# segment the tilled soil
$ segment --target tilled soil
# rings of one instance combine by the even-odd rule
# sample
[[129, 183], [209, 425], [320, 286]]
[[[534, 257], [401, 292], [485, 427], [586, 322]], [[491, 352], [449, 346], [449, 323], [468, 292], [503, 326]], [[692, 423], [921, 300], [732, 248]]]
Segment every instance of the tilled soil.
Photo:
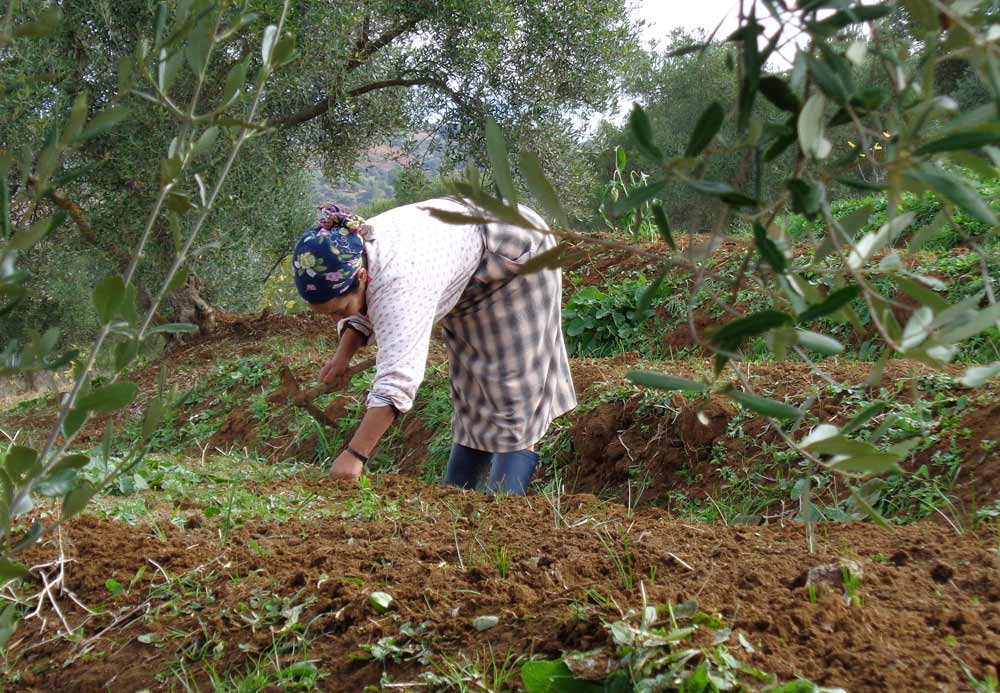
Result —
[[[11, 690], [135, 690], [170, 687], [155, 676], [180, 661], [197, 681], [206, 681], [206, 660], [221, 672], [244, 667], [271, 647], [283, 623], [258, 620], [260, 595], [275, 593], [303, 606], [298, 622], [308, 625], [309, 657], [318, 660], [325, 689], [351, 691], [378, 684], [386, 668], [400, 681], [426, 668], [411, 662], [384, 665], [359, 657], [361, 646], [399, 633], [401, 624], [429, 622], [424, 644], [437, 656], [542, 655], [600, 647], [607, 639], [600, 615], [614, 621], [616, 614], [588, 603], [588, 589], [604, 594], [623, 610], [642, 606], [638, 585], [628, 590], [597, 530], [632, 548], [634, 577], [654, 603], [698, 601], [706, 612], [716, 612], [754, 647], [739, 658], [786, 681], [798, 676], [850, 690], [962, 690], [968, 687], [962, 663], [981, 678], [1000, 675], [1000, 540], [988, 529], [957, 534], [940, 522], [884, 530], [872, 524], [832, 524], [819, 527], [816, 554], [807, 554], [802, 526], [727, 527], [680, 522], [654, 507], [627, 518], [623, 506], [600, 501], [589, 493], [623, 492], [637, 463], [653, 475], [642, 504], [656, 504], [677, 488], [692, 497], [717, 491], [719, 479], [709, 460], [714, 444], [722, 437], [736, 462], [776, 436], [763, 418], [744, 420], [742, 439], [727, 439], [727, 427], [737, 410], [723, 397], [712, 397], [704, 407], [707, 427], [698, 420], [699, 403], [668, 395], [653, 415], [633, 401], [611, 401], [569, 417], [574, 464], [565, 471], [567, 489], [580, 495], [563, 497], [560, 528], [546, 497], [494, 499], [421, 484], [408, 476], [389, 477], [378, 493], [399, 500], [401, 510], [374, 520], [340, 519], [339, 512], [358, 490], [317, 481], [310, 488], [337, 512], [326, 521], [249, 524], [233, 530], [221, 547], [218, 518], [201, 517], [186, 532], [168, 523], [164, 542], [149, 529], [83, 516], [63, 529], [68, 589], [100, 615], [90, 616], [64, 595], [58, 601], [71, 625], [84, 624], [80, 640], [55, 638], [57, 616], [47, 604], [44, 618], [24, 621], [9, 645], [9, 660], [21, 677]], [[221, 319], [217, 336], [182, 347], [165, 359], [170, 381], [199, 378], [212, 369], [221, 350], [242, 356], [261, 351], [261, 337], [318, 327], [311, 316]], [[958, 504], [979, 507], [1000, 497], [1000, 457], [995, 453], [1000, 405], [967, 408], [959, 425], [968, 431], [955, 442], [963, 461], [955, 492]], [[816, 393], [812, 411], [824, 420], [843, 424], [846, 409], [804, 363], [747, 364], [752, 383], [770, 397]], [[801, 580], [808, 569], [840, 558], [858, 559], [863, 567], [862, 605], [847, 606], [839, 589], [824, 589], [813, 604]], [[619, 383], [636, 359], [626, 354], [614, 360], [573, 360], [574, 377], [581, 399]], [[220, 447], [287, 446], [283, 440], [258, 441], [247, 407], [236, 407], [211, 443]], [[415, 476], [432, 430], [416, 416], [402, 421], [408, 457], [400, 467]], [[864, 379], [870, 364], [830, 361], [823, 365], [834, 378], [856, 383]], [[892, 361], [885, 382], [909, 381], [924, 372], [918, 364]], [[393, 607], [385, 616], [371, 611], [367, 596], [377, 589], [393, 594]], [[488, 554], [502, 545], [513, 555], [509, 577], [502, 579]], [[27, 556], [29, 566], [53, 560], [59, 549], [51, 538]], [[696, 378], [692, 362], [666, 362], [656, 369]], [[127, 586], [142, 567], [146, 572], [124, 596], [110, 597], [109, 578]], [[478, 615], [498, 615], [500, 625], [480, 634], [470, 624]], [[152, 391], [159, 366], [135, 374], [145, 391]], [[38, 428], [49, 412], [34, 412], [21, 422]], [[330, 401], [326, 412], [335, 419], [347, 400]], [[95, 417], [87, 432], [98, 437], [105, 421]], [[914, 464], [929, 463], [933, 448], [917, 455]], [[296, 374], [305, 383], [313, 371], [301, 365]], [[279, 410], [284, 392], [277, 390], [270, 403]], [[184, 575], [187, 587], [165, 594]], [[210, 659], [190, 653], [208, 649]]]
[[[646, 473], [640, 503], [665, 505], [671, 491], [680, 490], [693, 499], [717, 492], [723, 481], [711, 460], [714, 446], [720, 441], [726, 449], [725, 464], [738, 467], [751, 465], [765, 444], [781, 440], [765, 417], [751, 417], [739, 422], [740, 437], [732, 437], [728, 425], [740, 410], [722, 395], [691, 399], [667, 393], [658, 407], [642, 406], [643, 396], [614, 400], [570, 417], [574, 460], [564, 471], [567, 490], [626, 500], [636, 470]], [[995, 442], [1000, 436], [1000, 404], [968, 406], [959, 416], [960, 434], [953, 442], [963, 462], [953, 493], [955, 504], [966, 513], [1000, 498], [1000, 453]], [[844, 393], [825, 388], [825, 381], [805, 363], [795, 362], [745, 363], [747, 377], [760, 392], [779, 400], [789, 397], [794, 404], [805, 402], [808, 392], [814, 396], [810, 411], [822, 422], [843, 425], [857, 412], [857, 405], [844, 401]], [[913, 400], [909, 384], [934, 371], [918, 362], [902, 360], [889, 361], [882, 382], [888, 386], [907, 383], [893, 398], [903, 402]], [[823, 363], [825, 372], [838, 382], [862, 384], [873, 365], [842, 360]], [[910, 470], [931, 462], [936, 451], [951, 451], [952, 439], [937, 437], [928, 448], [903, 465]], [[655, 370], [697, 380], [696, 363], [691, 361], [656, 362]], [[601, 373], [604, 383], [622, 383], [626, 367], [605, 367]], [[590, 372], [594, 367], [574, 361], [574, 372]], [[955, 387], [950, 401], [973, 392]], [[877, 389], [870, 390], [872, 400], [881, 396]], [[961, 373], [961, 367], [951, 367], [951, 375]], [[995, 397], [998, 388], [994, 386], [988, 392]], [[708, 425], [698, 418], [701, 411]], [[804, 430], [793, 435], [801, 439]]]
[[[624, 509], [585, 495], [563, 497], [561, 527], [556, 528], [554, 510], [543, 497], [491, 498], [390, 476], [376, 492], [400, 502], [399, 511], [374, 520], [332, 519], [318, 523], [251, 524], [232, 531], [224, 547], [210, 523], [185, 531], [171, 526], [163, 543], [146, 529], [83, 516], [64, 528], [63, 546], [68, 560], [66, 585], [82, 603], [104, 614], [89, 617], [64, 596], [59, 601], [70, 624], [84, 623], [80, 640], [52, 639], [57, 619], [49, 609], [45, 628], [37, 618], [23, 622], [8, 651], [22, 677], [15, 690], [135, 690], [164, 687], [155, 675], [207, 642], [218, 671], [244, 666], [269, 647], [282, 623], [251, 625], [255, 596], [268, 591], [305, 605], [298, 622], [308, 624], [309, 656], [328, 677], [321, 683], [327, 690], [356, 691], [379, 683], [385, 669], [401, 681], [425, 668], [414, 663], [386, 664], [351, 656], [381, 637], [398, 635], [402, 623], [431, 622], [423, 642], [436, 656], [530, 654], [548, 657], [602, 646], [607, 638], [596, 607], [581, 610], [587, 590], [596, 590], [624, 610], [641, 607], [640, 581], [651, 603], [698, 601], [705, 612], [716, 613], [755, 649], [739, 651], [740, 660], [787, 680], [800, 676], [853, 691], [960, 691], [968, 686], [960, 661], [981, 678], [1000, 674], [1000, 559], [996, 537], [987, 532], [958, 534], [938, 525], [922, 524], [885, 530], [870, 524], [831, 524], [818, 527], [816, 553], [807, 553], [802, 526], [730, 527], [680, 522], [655, 509], [627, 518]], [[862, 568], [861, 605], [848, 606], [839, 588], [821, 588], [814, 604], [802, 582], [807, 569], [844, 558], [856, 560]], [[632, 553], [634, 586], [628, 590], [599, 534]], [[314, 490], [334, 507], [357, 494], [357, 489], [317, 481]], [[512, 557], [508, 576], [502, 579], [488, 553], [496, 546], [506, 546]], [[380, 615], [368, 607], [368, 594], [379, 589], [394, 597], [389, 613]], [[30, 565], [51, 559], [57, 549], [51, 539], [28, 555]], [[120, 598], [109, 597], [108, 578], [127, 586], [144, 566], [145, 574]], [[498, 627], [478, 633], [470, 623], [482, 614], [500, 617]], [[204, 677], [204, 660], [184, 663], [194, 680]], [[163, 596], [168, 579], [175, 587], [172, 602]]]

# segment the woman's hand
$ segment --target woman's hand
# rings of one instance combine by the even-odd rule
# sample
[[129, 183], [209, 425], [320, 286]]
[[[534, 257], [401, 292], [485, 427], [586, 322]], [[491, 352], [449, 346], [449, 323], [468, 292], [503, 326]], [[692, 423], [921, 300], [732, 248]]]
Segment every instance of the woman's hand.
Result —
[[[349, 445], [353, 449], [370, 458], [375, 454], [379, 442], [394, 420], [397, 412], [391, 407], [385, 406], [369, 407]], [[331, 480], [357, 480], [361, 475], [365, 464], [354, 454], [345, 450], [335, 460], [329, 474]]]
[[361, 475], [364, 466], [361, 460], [349, 452], [344, 451], [335, 460], [329, 474], [331, 480], [345, 480], [350, 481], [357, 480]]
[[325, 363], [320, 372], [319, 379], [321, 383], [333, 386], [337, 390], [342, 390], [347, 387], [350, 381], [350, 358], [344, 359], [338, 352]]

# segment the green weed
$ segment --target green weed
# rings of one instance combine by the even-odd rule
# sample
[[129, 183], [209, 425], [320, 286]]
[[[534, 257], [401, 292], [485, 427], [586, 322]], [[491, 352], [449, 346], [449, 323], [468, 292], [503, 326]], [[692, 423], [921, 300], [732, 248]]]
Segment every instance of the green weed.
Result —
[[[667, 681], [671, 690], [690, 691], [726, 690], [751, 690], [776, 686], [776, 677], [742, 662], [729, 647], [734, 635], [719, 618], [700, 612], [696, 601], [677, 605], [667, 605], [662, 608], [646, 604], [639, 610], [629, 609], [620, 620], [605, 622], [610, 644], [596, 650], [564, 656], [563, 660], [526, 662], [522, 668], [522, 680], [529, 693], [541, 693], [555, 680], [565, 680], [567, 688], [584, 683], [574, 679], [574, 672], [614, 672], [601, 681], [587, 682], [604, 690], [660, 690]], [[734, 646], [753, 654], [754, 646], [741, 634], [736, 636]], [[786, 690], [815, 690], [815, 686], [794, 688], [792, 683]]]
[[431, 437], [427, 443], [421, 468], [421, 476], [426, 483], [434, 484], [440, 483], [444, 476], [452, 445], [450, 424], [452, 412], [450, 385], [447, 375], [447, 363], [428, 368], [425, 380], [411, 415], [419, 418], [427, 431], [431, 432]]
[[464, 655], [455, 658], [443, 657], [432, 672], [425, 672], [419, 676], [420, 680], [436, 690], [470, 693], [482, 691], [498, 691], [509, 690], [512, 682], [518, 674], [524, 658], [509, 651], [501, 660], [490, 645], [487, 650], [472, 658]]
[[268, 590], [259, 589], [253, 591], [246, 601], [239, 604], [237, 610], [240, 620], [256, 629], [270, 629], [279, 635], [291, 633], [302, 633], [306, 627], [300, 620], [304, 609], [317, 601], [316, 594], [307, 594], [306, 589], [289, 596], [277, 594]]
[[207, 667], [212, 690], [217, 692], [252, 693], [269, 690], [294, 691], [309, 691], [320, 690], [319, 684], [324, 677], [318, 670], [317, 661], [308, 659], [305, 648], [297, 647], [287, 654], [280, 651], [284, 648], [277, 641], [269, 651], [256, 658], [241, 672], [220, 673], [211, 665]]
[[553, 520], [555, 529], [559, 529], [565, 525], [565, 519], [562, 513], [562, 498], [565, 492], [564, 486], [559, 471], [555, 469], [551, 479], [540, 490], [540, 494], [548, 504], [552, 511]]
[[494, 564], [500, 577], [506, 579], [508, 575], [511, 559], [510, 551], [504, 546], [498, 546], [494, 551], [493, 556], [494, 560]]
[[415, 626], [408, 623], [401, 624], [398, 635], [382, 637], [372, 644], [364, 644], [359, 647], [364, 654], [353, 655], [352, 658], [360, 661], [373, 660], [383, 663], [398, 663], [413, 661], [426, 665], [430, 663], [432, 652], [422, 641], [428, 636], [428, 628], [433, 625], [431, 621], [426, 621]]
[[[649, 334], [644, 324], [654, 311], [648, 308], [640, 314], [639, 303], [651, 284], [641, 274], [638, 279], [626, 279], [612, 284], [603, 290], [595, 286], [582, 287], [567, 302], [563, 310], [567, 347], [573, 356], [606, 356], [634, 348], [637, 342]], [[660, 285], [650, 305], [655, 308], [658, 300], [672, 293], [672, 288], [665, 283]]]
[[845, 596], [848, 606], [863, 606], [863, 599], [859, 593], [861, 585], [861, 577], [852, 571], [846, 566], [842, 566], [842, 578]]
[[370, 521], [382, 519], [386, 516], [393, 516], [399, 513], [399, 500], [386, 500], [374, 490], [370, 478], [362, 477], [359, 482], [356, 496], [347, 500], [345, 510], [341, 516], [347, 519]]
[[630, 540], [626, 530], [617, 540], [612, 536], [609, 530], [603, 528], [596, 531], [597, 537], [607, 553], [619, 576], [623, 589], [628, 592], [632, 591], [635, 585], [635, 563]]
[[996, 679], [988, 675], [981, 679], [976, 676], [967, 665], [960, 661], [959, 663], [962, 670], [968, 680], [970, 685], [975, 693], [995, 693], [1000, 689], [1000, 685]]
[[818, 601], [818, 589], [816, 584], [807, 584], [807, 594], [808, 600], [810, 604], [816, 604]]

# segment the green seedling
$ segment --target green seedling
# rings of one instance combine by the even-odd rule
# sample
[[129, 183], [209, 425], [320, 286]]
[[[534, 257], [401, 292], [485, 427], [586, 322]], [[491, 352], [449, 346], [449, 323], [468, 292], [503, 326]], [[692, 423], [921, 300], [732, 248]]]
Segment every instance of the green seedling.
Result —
[[632, 591], [635, 584], [635, 572], [634, 559], [627, 533], [623, 533], [620, 542], [620, 551], [615, 541], [607, 530], [599, 529], [596, 533], [598, 538], [611, 560], [621, 579], [623, 588], [627, 591]]
[[500, 577], [506, 579], [509, 572], [511, 557], [509, 550], [504, 546], [500, 546], [494, 550], [494, 563]]
[[863, 606], [863, 599], [859, 593], [861, 582], [861, 577], [851, 571], [848, 567], [844, 566], [842, 570], [843, 585], [848, 606]]
[[808, 601], [812, 604], [816, 604], [818, 601], [818, 590], [817, 585], [813, 584], [809, 584], [807, 587], [807, 593]]

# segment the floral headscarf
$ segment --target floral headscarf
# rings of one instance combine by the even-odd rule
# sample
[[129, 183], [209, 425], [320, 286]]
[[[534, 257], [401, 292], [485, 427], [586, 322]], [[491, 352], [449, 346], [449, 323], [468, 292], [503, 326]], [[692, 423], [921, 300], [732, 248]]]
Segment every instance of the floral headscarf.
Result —
[[319, 208], [319, 224], [304, 233], [293, 250], [292, 265], [296, 286], [300, 294], [308, 303], [317, 304], [339, 297], [349, 290], [358, 271], [362, 265], [364, 220], [345, 209], [332, 204], [326, 204]]

